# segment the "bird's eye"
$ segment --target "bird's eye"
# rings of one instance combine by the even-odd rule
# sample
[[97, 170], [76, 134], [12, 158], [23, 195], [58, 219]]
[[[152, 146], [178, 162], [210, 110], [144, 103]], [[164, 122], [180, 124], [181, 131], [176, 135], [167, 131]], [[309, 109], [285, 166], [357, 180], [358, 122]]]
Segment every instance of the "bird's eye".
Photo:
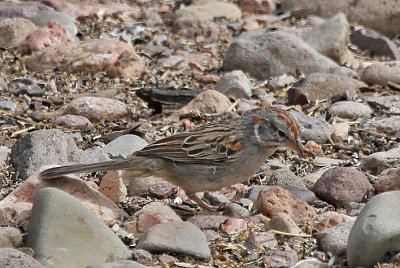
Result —
[[285, 137], [286, 135], [282, 130], [278, 130], [278, 135], [281, 137]]

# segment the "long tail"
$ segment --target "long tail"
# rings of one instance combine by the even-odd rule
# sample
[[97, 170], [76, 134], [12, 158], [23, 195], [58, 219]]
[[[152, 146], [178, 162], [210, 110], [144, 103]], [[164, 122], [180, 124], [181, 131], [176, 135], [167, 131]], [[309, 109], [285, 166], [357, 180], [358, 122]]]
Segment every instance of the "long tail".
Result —
[[40, 173], [40, 178], [44, 179], [48, 179], [57, 177], [73, 173], [78, 173], [89, 172], [110, 170], [135, 168], [135, 166], [140, 169], [140, 163], [142, 159], [138, 158], [132, 158], [130, 159], [120, 159], [103, 162], [90, 164], [81, 164], [66, 166], [56, 167], [45, 170]]

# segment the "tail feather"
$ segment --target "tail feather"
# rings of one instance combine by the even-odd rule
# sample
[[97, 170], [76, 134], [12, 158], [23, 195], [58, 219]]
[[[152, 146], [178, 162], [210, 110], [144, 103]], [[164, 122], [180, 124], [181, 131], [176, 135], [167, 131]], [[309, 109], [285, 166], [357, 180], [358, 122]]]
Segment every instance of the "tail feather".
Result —
[[[79, 173], [88, 172], [101, 171], [110, 170], [123, 169], [127, 169], [135, 167], [138, 159], [134, 158], [129, 159], [121, 159], [108, 161], [104, 162], [89, 164], [81, 164], [65, 166], [56, 167], [45, 170], [40, 173], [40, 177], [43, 179], [48, 179], [57, 177], [73, 173]], [[141, 166], [136, 166], [139, 167]]]

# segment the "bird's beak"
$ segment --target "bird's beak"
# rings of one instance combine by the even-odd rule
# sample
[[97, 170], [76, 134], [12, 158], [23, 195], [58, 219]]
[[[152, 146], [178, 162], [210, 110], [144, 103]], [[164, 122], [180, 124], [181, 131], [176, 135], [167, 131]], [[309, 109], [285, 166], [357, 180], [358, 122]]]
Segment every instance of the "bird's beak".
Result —
[[287, 147], [294, 151], [301, 156], [305, 153], [304, 152], [303, 145], [302, 145], [300, 137], [298, 138], [293, 142], [288, 142]]

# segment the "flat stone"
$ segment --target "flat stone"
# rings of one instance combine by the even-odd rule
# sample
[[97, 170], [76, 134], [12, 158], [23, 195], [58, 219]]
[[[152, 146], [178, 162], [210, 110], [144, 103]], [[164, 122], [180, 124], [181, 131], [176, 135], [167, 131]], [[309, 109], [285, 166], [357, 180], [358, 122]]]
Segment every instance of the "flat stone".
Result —
[[264, 267], [272, 267], [270, 268], [277, 267], [292, 267], [297, 263], [298, 259], [298, 257], [296, 251], [292, 250], [286, 250], [284, 251], [278, 250], [275, 252], [273, 252], [268, 255], [264, 257], [263, 261]]
[[391, 253], [400, 251], [400, 230], [398, 222], [400, 221], [400, 191], [392, 191], [374, 196], [366, 205], [362, 210], [355, 222], [349, 236], [347, 246], [347, 258], [350, 267], [362, 266], [365, 267], [372, 267], [379, 262], [386, 262], [390, 261]]
[[374, 128], [375, 128], [378, 133], [383, 133], [391, 135], [389, 136], [399, 137], [400, 135], [400, 116], [391, 116], [391, 117], [378, 120], [371, 122], [370, 126]]
[[37, 260], [47, 267], [83, 267], [96, 263], [130, 258], [131, 254], [127, 248], [109, 228], [95, 215], [74, 197], [60, 190], [49, 187], [41, 190], [35, 198], [32, 214], [29, 223], [27, 240], [26, 245], [34, 249]]
[[384, 170], [388, 168], [399, 168], [400, 166], [400, 148], [394, 148], [388, 151], [374, 153], [364, 158], [361, 162], [361, 167], [363, 170], [367, 170], [371, 171], [374, 175], [376, 175], [380, 173]]
[[92, 127], [92, 124], [89, 119], [83, 116], [77, 115], [64, 115], [57, 117], [54, 123], [57, 125], [62, 126], [69, 128], [85, 128]]
[[[207, 19], [201, 18], [194, 16], [187, 17], [181, 17], [175, 20], [172, 27], [171, 31], [178, 37], [196, 39], [202, 38], [208, 42], [212, 41], [221, 40], [227, 39], [230, 35], [228, 30], [226, 26], [221, 24], [216, 23]], [[160, 48], [164, 50], [167, 48]]]
[[121, 260], [119, 261], [118, 261], [107, 263], [91, 265], [87, 266], [86, 268], [148, 268], [148, 266], [143, 265], [135, 261], [125, 260]]
[[190, 17], [192, 16], [202, 18], [211, 21], [218, 17], [225, 17], [229, 21], [235, 21], [241, 19], [241, 10], [235, 5], [231, 3], [219, 1], [209, 0], [203, 1], [205, 0], [198, 0], [192, 2], [190, 6], [185, 7], [176, 11], [175, 14], [178, 18], [181, 17]]
[[11, 100], [0, 100], [0, 109], [3, 110], [7, 110], [14, 111], [18, 108], [17, 107]]
[[81, 151], [76, 145], [73, 139], [58, 129], [44, 129], [31, 132], [18, 139], [11, 151], [11, 160], [14, 166], [19, 172], [22, 178], [25, 179], [31, 175], [41, 166], [52, 164], [66, 165], [79, 163]]
[[266, 79], [284, 74], [295, 74], [300, 71], [306, 75], [317, 72], [324, 72], [348, 75], [354, 76], [353, 71], [339, 66], [333, 61], [317, 52], [301, 39], [289, 34], [278, 32], [255, 31], [243, 34], [238, 37], [233, 39], [224, 57], [223, 67], [224, 71], [240, 70], [247, 72], [252, 76], [259, 79]]
[[35, 52], [31, 55], [25, 56], [23, 60], [29, 70], [36, 72], [43, 72], [56, 69], [62, 72], [90, 74], [94, 74], [100, 72], [107, 71], [109, 77], [118, 77], [130, 79], [140, 76], [144, 71], [145, 66], [143, 61], [135, 52], [132, 46], [117, 40], [104, 38], [77, 42], [63, 43], [48, 47]]
[[336, 116], [342, 118], [350, 118], [348, 119], [357, 118], [368, 118], [370, 117], [372, 113], [372, 109], [368, 106], [362, 103], [360, 103], [349, 101], [341, 101], [335, 103], [329, 107], [328, 111], [332, 116]]
[[189, 220], [187, 221], [192, 223], [198, 227], [203, 230], [206, 229], [218, 230], [221, 226], [228, 218], [227, 216], [221, 215], [215, 213], [209, 212], [204, 212], [196, 215], [188, 219]]
[[247, 226], [247, 221], [244, 219], [229, 217], [225, 222], [222, 227], [222, 229], [225, 233], [230, 234], [239, 233], [244, 231], [247, 230], [248, 224]]
[[367, 67], [364, 71], [362, 75], [361, 80], [368, 84], [373, 85], [379, 85], [386, 86], [390, 82], [396, 84], [400, 84], [400, 61], [392, 61], [390, 62], [378, 62], [371, 65]]
[[126, 105], [120, 101], [112, 99], [97, 97], [83, 97], [72, 100], [64, 109], [64, 114], [80, 115], [88, 118], [91, 122], [110, 121], [126, 116], [128, 112]]
[[[325, 230], [326, 229], [331, 228], [339, 224], [341, 224], [347, 222], [354, 222], [356, 218], [345, 214], [339, 214], [338, 212], [332, 211], [328, 211], [323, 213], [316, 216], [314, 220], [314, 225], [316, 230], [321, 231]], [[350, 202], [346, 207], [346, 212], [351, 205], [352, 204], [358, 204], [360, 203]]]
[[148, 145], [148, 143], [143, 139], [138, 136], [130, 134], [129, 134], [118, 137], [109, 143], [104, 147], [104, 152], [111, 155], [115, 157], [117, 156], [121, 156], [125, 158], [128, 156], [133, 154], [134, 152], [139, 151]]
[[251, 232], [249, 235], [249, 242], [250, 242], [257, 247], [264, 247], [271, 248], [275, 248], [278, 246], [278, 242], [275, 236], [272, 232]]
[[154, 226], [151, 228], [140, 237], [137, 243], [137, 248], [144, 249], [154, 253], [167, 252], [172, 252], [176, 254], [192, 256], [193, 257], [203, 259], [210, 259], [211, 253], [206, 238], [202, 231], [197, 227], [191, 223], [187, 222], [179, 222], [175, 221], [173, 222], [165, 223]]

